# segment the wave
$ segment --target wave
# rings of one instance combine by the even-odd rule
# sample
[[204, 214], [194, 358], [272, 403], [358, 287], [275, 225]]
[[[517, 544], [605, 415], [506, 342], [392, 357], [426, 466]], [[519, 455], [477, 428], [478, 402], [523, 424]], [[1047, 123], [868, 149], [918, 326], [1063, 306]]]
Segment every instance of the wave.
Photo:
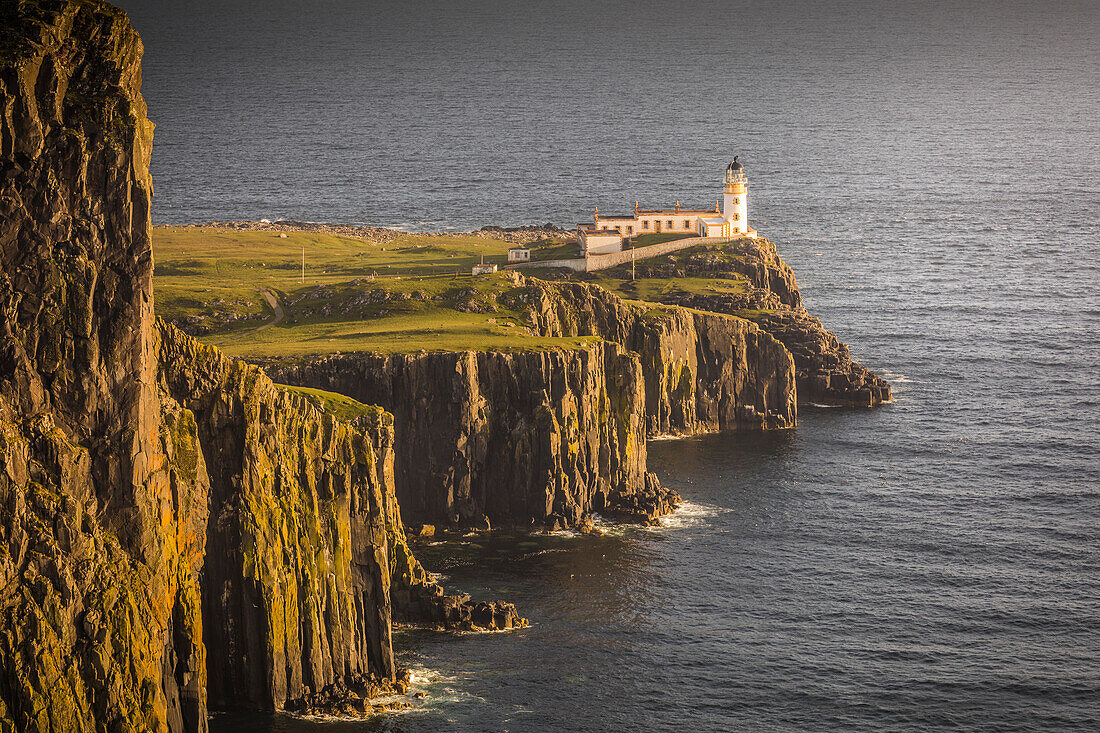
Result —
[[688, 501], [683, 501], [674, 513], [658, 518], [659, 526], [649, 527], [645, 529], [656, 530], [677, 530], [691, 528], [706, 524], [711, 519], [718, 516], [722, 511], [720, 507]]
[[901, 373], [888, 370], [879, 370], [881, 375], [889, 381], [895, 383], [912, 383], [916, 381]]

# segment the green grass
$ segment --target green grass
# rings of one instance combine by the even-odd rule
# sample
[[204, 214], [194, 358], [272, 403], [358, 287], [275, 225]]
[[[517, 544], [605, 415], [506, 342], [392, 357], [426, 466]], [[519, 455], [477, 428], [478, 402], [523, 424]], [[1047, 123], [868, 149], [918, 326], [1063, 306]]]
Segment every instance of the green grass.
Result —
[[257, 334], [224, 344], [220, 348], [228, 354], [244, 357], [293, 357], [340, 352], [412, 353], [422, 351], [507, 351], [581, 347], [596, 342], [591, 338], [544, 338], [531, 335], [526, 327], [495, 314], [474, 314], [438, 309], [374, 319], [318, 322], [290, 326], [276, 325]]
[[380, 407], [371, 405], [366, 405], [344, 395], [317, 389], [278, 384], [277, 387], [285, 391], [305, 396], [319, 408], [340, 420], [349, 421], [368, 415], [376, 415], [382, 411]]
[[[575, 348], [593, 339], [543, 338], [532, 335], [520, 314], [497, 302], [501, 295], [515, 287], [509, 273], [472, 277], [470, 267], [480, 261], [504, 263], [509, 244], [501, 240], [458, 235], [443, 237], [411, 234], [382, 245], [355, 238], [305, 232], [288, 232], [284, 238], [273, 232], [243, 232], [211, 228], [155, 227], [154, 233], [156, 311], [169, 320], [198, 317], [208, 330], [199, 337], [232, 355], [244, 357], [300, 356], [341, 351], [403, 353], [427, 350], [501, 350]], [[276, 293], [287, 314], [282, 322], [252, 335], [242, 336], [275, 316], [261, 295], [261, 287]], [[303, 247], [306, 253], [306, 275], [303, 283], [300, 272]]]
[[[710, 276], [705, 274], [681, 276], [672, 273], [683, 268], [685, 262], [692, 256], [706, 254], [717, 258], [719, 264], [724, 262], [732, 265], [743, 257], [723, 242], [697, 245], [665, 256], [637, 261], [634, 279], [630, 263], [581, 276], [584, 280], [601, 286], [618, 294], [622, 297], [644, 301], [660, 302], [671, 296], [688, 295], [737, 295], [747, 292], [749, 288], [748, 280], [740, 274], [732, 273], [727, 277]], [[684, 237], [677, 234], [646, 235], [652, 237], [662, 237], [661, 242]], [[636, 246], [658, 243], [652, 240]]]
[[617, 293], [623, 297], [645, 301], [659, 302], [670, 295], [679, 294], [734, 294], [745, 292], [747, 283], [743, 281], [700, 277], [642, 278], [630, 280], [629, 270], [624, 274], [609, 271], [594, 272], [588, 281]]
[[[534, 350], [584, 347], [594, 338], [539, 338], [528, 327], [525, 304], [512, 307], [508, 295], [516, 287], [510, 272], [474, 277], [469, 268], [478, 261], [504, 263], [509, 244], [502, 240], [461, 235], [437, 236], [410, 234], [384, 244], [348, 237], [308, 232], [253, 232], [211, 228], [155, 227], [154, 233], [156, 311], [170, 321], [188, 319], [191, 329], [232, 356], [264, 358], [361, 351], [385, 353], [468, 350]], [[702, 245], [668, 256], [638, 262], [639, 277], [632, 281], [630, 264], [586, 275], [524, 270], [539, 277], [578, 279], [598, 284], [630, 300], [656, 302], [683, 295], [744, 292], [748, 283], [741, 277], [677, 276], [668, 269], [703, 251], [721, 259], [739, 256], [724, 245]], [[558, 238], [532, 244], [533, 256], [543, 259], [576, 257], [576, 244]], [[274, 292], [285, 311], [285, 320], [255, 333], [249, 333], [275, 316], [261, 294], [261, 288]], [[638, 246], [690, 236], [664, 232], [637, 237]], [[306, 273], [302, 280], [300, 260], [305, 249]], [[745, 317], [759, 317], [765, 313], [746, 312]]]
[[580, 257], [579, 247], [575, 239], [569, 239], [565, 241], [549, 241], [532, 245], [532, 260], [544, 260], [574, 259]]

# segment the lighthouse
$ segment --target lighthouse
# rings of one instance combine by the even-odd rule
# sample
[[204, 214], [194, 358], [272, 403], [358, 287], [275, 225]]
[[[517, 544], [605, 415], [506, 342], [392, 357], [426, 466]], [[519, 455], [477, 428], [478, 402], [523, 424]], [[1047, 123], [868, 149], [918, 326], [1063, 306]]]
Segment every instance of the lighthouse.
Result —
[[726, 170], [724, 182], [723, 207], [723, 219], [730, 223], [730, 234], [740, 234], [748, 231], [747, 200], [747, 178], [742, 165], [736, 155]]
[[726, 169], [723, 181], [723, 198], [716, 200], [713, 209], [692, 209], [683, 207], [677, 200], [674, 208], [662, 209], [643, 209], [635, 201], [633, 214], [615, 215], [602, 215], [596, 207], [592, 223], [583, 222], [578, 225], [578, 242], [583, 256], [614, 253], [622, 250], [624, 238], [643, 237], [647, 235], [678, 235], [683, 238], [694, 234], [700, 237], [723, 239], [758, 238], [758, 233], [748, 225], [747, 189], [748, 185], [743, 166], [736, 155]]
[[754, 239], [758, 236], [756, 231], [748, 225], [748, 216], [747, 195], [748, 183], [743, 166], [736, 155], [732, 162], [727, 166], [723, 182], [723, 199], [716, 203], [712, 216], [698, 218], [698, 235], [705, 237], [739, 238], [747, 236]]

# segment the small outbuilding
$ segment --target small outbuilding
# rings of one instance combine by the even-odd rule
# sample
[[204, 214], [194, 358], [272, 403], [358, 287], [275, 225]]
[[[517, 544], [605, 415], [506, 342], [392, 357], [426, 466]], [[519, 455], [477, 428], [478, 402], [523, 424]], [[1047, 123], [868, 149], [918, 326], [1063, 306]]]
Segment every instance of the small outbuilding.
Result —
[[578, 230], [578, 242], [581, 256], [587, 257], [593, 255], [615, 253], [623, 250], [623, 235], [616, 230], [587, 228], [582, 226]]
[[472, 276], [482, 275], [495, 273], [499, 270], [497, 264], [491, 263], [479, 263], [472, 266]]
[[508, 250], [507, 259], [509, 263], [522, 262], [530, 262], [531, 252], [528, 247], [513, 247]]

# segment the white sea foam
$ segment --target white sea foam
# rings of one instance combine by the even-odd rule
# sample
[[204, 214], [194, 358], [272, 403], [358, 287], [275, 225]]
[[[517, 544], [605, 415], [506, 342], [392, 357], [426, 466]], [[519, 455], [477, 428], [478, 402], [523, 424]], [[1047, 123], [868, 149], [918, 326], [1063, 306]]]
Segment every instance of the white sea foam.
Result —
[[652, 529], [671, 529], [676, 530], [696, 527], [704, 524], [718, 515], [722, 511], [720, 507], [692, 502], [684, 501], [674, 513], [659, 518], [659, 526]]

